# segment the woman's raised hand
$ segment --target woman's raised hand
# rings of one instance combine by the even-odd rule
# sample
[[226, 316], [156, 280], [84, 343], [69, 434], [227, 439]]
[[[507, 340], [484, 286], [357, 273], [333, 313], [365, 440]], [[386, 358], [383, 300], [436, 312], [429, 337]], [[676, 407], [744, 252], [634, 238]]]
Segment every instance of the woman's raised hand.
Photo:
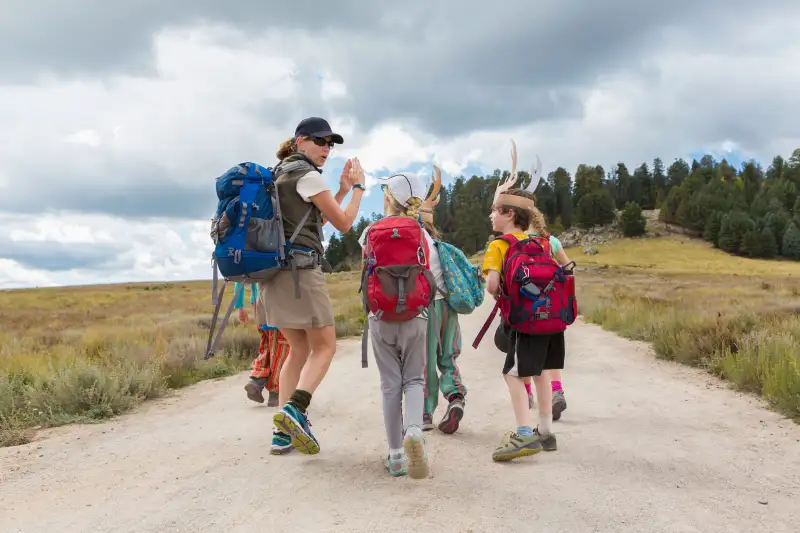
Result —
[[350, 186], [359, 185], [363, 186], [365, 181], [364, 172], [358, 159], [359, 158], [353, 158], [349, 170], [349, 174]]

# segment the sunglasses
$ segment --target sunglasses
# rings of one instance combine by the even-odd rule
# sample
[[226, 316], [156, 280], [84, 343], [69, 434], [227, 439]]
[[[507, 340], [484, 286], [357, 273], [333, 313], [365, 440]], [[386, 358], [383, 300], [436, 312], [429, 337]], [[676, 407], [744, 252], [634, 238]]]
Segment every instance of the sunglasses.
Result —
[[311, 138], [315, 145], [320, 146], [318, 147], [323, 147], [327, 145], [329, 148], [333, 148], [335, 143], [331, 140], [329, 141], [324, 138], [313, 137]]

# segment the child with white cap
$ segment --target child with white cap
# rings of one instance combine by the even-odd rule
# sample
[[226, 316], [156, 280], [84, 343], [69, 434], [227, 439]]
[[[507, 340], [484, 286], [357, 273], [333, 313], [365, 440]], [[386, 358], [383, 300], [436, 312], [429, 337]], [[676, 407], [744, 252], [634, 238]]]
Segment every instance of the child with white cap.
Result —
[[[373, 355], [379, 370], [383, 400], [384, 419], [389, 449], [384, 463], [390, 474], [396, 476], [409, 475], [414, 478], [423, 478], [428, 476], [427, 452], [422, 430], [425, 393], [425, 377], [427, 350], [427, 312], [439, 289], [435, 279], [441, 278], [438, 254], [432, 238], [422, 223], [419, 212], [427, 191], [426, 185], [415, 175], [397, 174], [386, 179], [383, 187], [385, 217], [371, 225], [363, 233], [360, 241], [363, 248], [364, 268], [361, 287], [368, 316], [367, 331], [372, 334]], [[405, 419], [403, 415], [403, 398], [405, 398]]]

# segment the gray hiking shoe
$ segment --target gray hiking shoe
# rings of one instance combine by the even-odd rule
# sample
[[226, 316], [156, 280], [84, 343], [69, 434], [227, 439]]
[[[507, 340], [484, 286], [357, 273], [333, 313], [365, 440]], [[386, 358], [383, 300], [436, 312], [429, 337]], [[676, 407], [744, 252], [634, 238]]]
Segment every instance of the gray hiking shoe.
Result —
[[275, 407], [279, 405], [279, 397], [278, 392], [269, 392], [267, 406], [271, 407]]
[[553, 420], [556, 421], [560, 419], [562, 412], [567, 409], [567, 404], [563, 390], [553, 391], [553, 399], [552, 406]]
[[504, 462], [523, 457], [534, 455], [542, 451], [543, 448], [536, 433], [530, 436], [522, 436], [518, 435], [514, 432], [510, 432], [504, 436], [500, 444], [495, 450], [492, 455], [493, 461], [500, 462]]
[[432, 414], [424, 413], [423, 416], [423, 425], [422, 427], [423, 431], [428, 431], [433, 430], [435, 426], [434, 426], [432, 418]]
[[251, 400], [258, 403], [264, 403], [264, 398], [262, 393], [264, 385], [257, 380], [251, 379], [245, 386], [244, 388], [247, 393], [247, 397]]
[[543, 450], [546, 451], [557, 451], [557, 442], [555, 434], [551, 433], [547, 434], [540, 434], [537, 426], [533, 432], [533, 437], [540, 443]]
[[462, 397], [456, 396], [450, 401], [446, 412], [438, 426], [441, 431], [446, 434], [453, 434], [458, 430], [459, 424], [464, 414], [465, 401]]

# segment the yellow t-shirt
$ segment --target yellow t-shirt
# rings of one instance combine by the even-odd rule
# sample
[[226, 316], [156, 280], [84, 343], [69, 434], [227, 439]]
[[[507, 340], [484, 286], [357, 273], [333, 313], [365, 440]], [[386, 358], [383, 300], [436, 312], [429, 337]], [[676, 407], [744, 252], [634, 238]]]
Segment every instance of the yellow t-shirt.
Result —
[[[482, 270], [485, 277], [491, 269], [502, 275], [503, 263], [505, 255], [509, 247], [508, 243], [500, 239], [496, 239], [489, 243], [485, 253]], [[551, 235], [549, 239], [551, 248], [551, 253], [553, 257], [562, 249], [562, 245], [558, 238]], [[525, 239], [530, 234], [522, 232], [515, 232], [511, 234], [519, 239]]]

